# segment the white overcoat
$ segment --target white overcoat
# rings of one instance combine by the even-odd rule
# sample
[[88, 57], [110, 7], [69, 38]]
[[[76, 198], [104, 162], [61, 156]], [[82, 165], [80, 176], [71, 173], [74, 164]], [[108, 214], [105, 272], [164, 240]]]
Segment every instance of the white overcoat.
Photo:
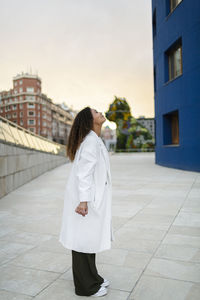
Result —
[[[114, 241], [114, 237], [112, 223], [111, 205], [112, 199], [112, 187], [110, 167], [109, 156], [108, 152], [101, 138], [92, 130], [89, 132], [82, 142], [76, 153], [75, 158], [71, 165], [70, 175], [69, 175], [66, 186], [64, 196], [64, 204], [61, 229], [60, 233], [59, 242], [66, 248], [80, 252], [89, 253], [97, 253], [111, 248], [111, 241]], [[75, 210], [79, 203], [84, 201], [88, 201], [88, 214], [83, 217], [83, 216], [75, 212]]]

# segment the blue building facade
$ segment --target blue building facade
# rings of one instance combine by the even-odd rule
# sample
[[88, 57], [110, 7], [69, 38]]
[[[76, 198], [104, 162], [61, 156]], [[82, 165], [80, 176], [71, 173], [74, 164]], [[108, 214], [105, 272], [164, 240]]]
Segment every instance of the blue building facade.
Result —
[[200, 0], [152, 0], [153, 57], [154, 65], [154, 91], [155, 113], [155, 139], [156, 143], [155, 147], [156, 155], [155, 162], [160, 165], [175, 168], [194, 171], [200, 171]]

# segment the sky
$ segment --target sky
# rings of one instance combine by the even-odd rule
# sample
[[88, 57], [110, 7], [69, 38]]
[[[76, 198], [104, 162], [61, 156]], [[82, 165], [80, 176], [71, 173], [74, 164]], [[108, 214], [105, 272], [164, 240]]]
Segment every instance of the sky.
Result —
[[36, 74], [42, 79], [42, 92], [56, 103], [64, 103], [76, 110], [80, 110], [87, 105], [104, 113], [107, 111], [115, 96], [125, 97], [131, 108], [132, 115], [137, 118], [142, 115], [146, 117], [154, 117], [153, 82], [153, 61], [151, 15], [151, 0], [33, 0], [0, 0], [1, 7], [0, 14], [0, 34], [1, 38], [0, 57], [0, 90], [7, 90], [12, 88], [12, 78], [18, 74], [25, 72]]

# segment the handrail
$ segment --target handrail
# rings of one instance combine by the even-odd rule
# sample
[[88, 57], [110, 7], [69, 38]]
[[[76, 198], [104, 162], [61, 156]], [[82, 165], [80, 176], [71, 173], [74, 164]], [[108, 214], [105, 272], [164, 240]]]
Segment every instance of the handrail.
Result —
[[13, 144], [14, 145], [27, 148], [54, 154], [59, 155], [66, 156], [66, 146], [52, 141], [46, 138], [36, 134], [16, 124], [1, 116], [0, 117], [0, 141]]
[[155, 149], [153, 148], [134, 148], [130, 149], [115, 149], [114, 152], [122, 153], [125, 152], [125, 153], [128, 152], [155, 152]]

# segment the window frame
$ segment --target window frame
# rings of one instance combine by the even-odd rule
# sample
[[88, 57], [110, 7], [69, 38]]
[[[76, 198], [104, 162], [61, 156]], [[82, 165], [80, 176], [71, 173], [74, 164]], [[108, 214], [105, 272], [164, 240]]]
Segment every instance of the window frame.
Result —
[[[165, 82], [164, 83], [165, 85], [169, 83], [183, 75], [183, 52], [182, 37], [180, 37], [164, 52], [165, 62], [165, 66], [164, 70], [165, 74], [164, 78]], [[176, 75], [177, 76], [172, 77], [171, 59], [170, 59], [180, 47], [181, 51], [180, 49], [180, 64], [181, 62], [180, 70], [180, 74]], [[175, 75], [177, 68], [176, 70], [174, 65], [174, 73]]]
[[[35, 125], [35, 119], [28, 119], [28, 125]], [[30, 123], [30, 121], [33, 121], [33, 123]]]
[[170, 11], [171, 14], [178, 6], [179, 4], [180, 6], [180, 3], [184, 0], [180, 0], [180, 2], [174, 6], [173, 5], [173, 1], [175, 0], [168, 0], [170, 1], [169, 5]]
[[[182, 45], [181, 45], [175, 49], [174, 48], [172, 52], [171, 50], [171, 55], [169, 52], [168, 60], [169, 76], [169, 81], [171, 81], [182, 75], [183, 71], [182, 56]], [[172, 55], [175, 56], [176, 50], [177, 52], [179, 48], [180, 50], [180, 74], [177, 75], [172, 77], [172, 66], [171, 68], [172, 62]], [[175, 63], [174, 62], [174, 67], [173, 74], [175, 74], [177, 70], [177, 66], [176, 62], [177, 63], [175, 59], [173, 57], [173, 59]]]
[[165, 1], [166, 5], [166, 19], [168, 19], [168, 18], [172, 13], [173, 15], [173, 13], [176, 9], [183, 1], [184, 0], [182, 0], [173, 8], [172, 9], [172, 4], [171, 4], [173, 0], [165, 0], [166, 2]]
[[26, 89], [26, 93], [34, 93], [34, 89], [35, 91], [34, 87], [27, 86]]
[[[173, 146], [175, 147], [180, 146], [180, 113], [178, 109], [175, 110], [164, 114], [163, 113], [162, 119], [163, 117], [163, 146], [165, 147], [169, 147]], [[175, 127], [175, 117], [177, 117], [177, 127]], [[175, 141], [177, 137], [177, 142], [175, 142]], [[177, 136], [176, 134], [177, 132]]]
[[[28, 110], [27, 113], [28, 113], [28, 117], [35, 117], [35, 111], [33, 110], [34, 111]], [[29, 114], [32, 113], [34, 114]]]

